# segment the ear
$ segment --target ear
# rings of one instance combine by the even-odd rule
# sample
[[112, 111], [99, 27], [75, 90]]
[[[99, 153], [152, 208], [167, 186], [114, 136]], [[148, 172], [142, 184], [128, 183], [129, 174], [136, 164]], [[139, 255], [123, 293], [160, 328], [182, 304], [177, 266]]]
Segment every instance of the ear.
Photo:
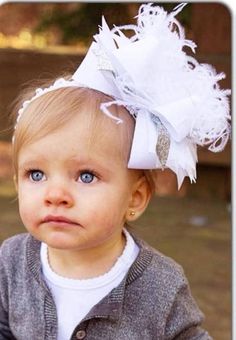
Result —
[[140, 217], [145, 210], [150, 200], [151, 196], [151, 192], [150, 187], [147, 180], [145, 176], [142, 176], [134, 183], [132, 192], [126, 215], [125, 214], [126, 221], [133, 221]]

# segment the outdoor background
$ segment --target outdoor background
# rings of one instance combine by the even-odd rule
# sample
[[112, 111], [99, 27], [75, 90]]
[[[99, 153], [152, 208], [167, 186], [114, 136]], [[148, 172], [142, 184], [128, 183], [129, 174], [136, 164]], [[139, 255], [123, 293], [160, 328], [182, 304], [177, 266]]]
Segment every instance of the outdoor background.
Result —
[[[222, 154], [213, 154], [204, 149], [199, 150], [198, 176], [197, 183], [191, 185], [186, 179], [181, 190], [177, 192], [175, 175], [168, 171], [160, 172], [158, 179], [159, 184], [157, 194], [144, 216], [133, 225], [133, 229], [153, 246], [174, 259], [182, 265], [190, 282], [193, 295], [206, 316], [204, 326], [216, 340], [231, 340], [231, 166], [231, 143]], [[100, 17], [104, 14], [110, 27], [114, 24], [135, 23], [132, 18], [136, 15], [139, 4], [135, 3], [116, 4], [106, 3], [59, 3], [8, 3], [0, 7], [0, 244], [5, 238], [25, 230], [19, 218], [17, 207], [17, 199], [12, 180], [11, 155], [11, 139], [12, 129], [8, 118], [14, 102], [20, 91], [35, 80], [47, 79], [75, 70], [82, 59], [92, 37], [97, 31], [97, 27], [101, 22]], [[226, 79], [220, 82], [223, 88], [231, 88], [231, 13], [223, 4], [214, 3], [189, 3], [177, 17], [185, 25], [187, 38], [192, 39], [198, 44], [197, 57], [199, 61], [215, 65], [218, 72], [225, 71]], [[163, 3], [164, 8], [170, 10], [178, 3]]]

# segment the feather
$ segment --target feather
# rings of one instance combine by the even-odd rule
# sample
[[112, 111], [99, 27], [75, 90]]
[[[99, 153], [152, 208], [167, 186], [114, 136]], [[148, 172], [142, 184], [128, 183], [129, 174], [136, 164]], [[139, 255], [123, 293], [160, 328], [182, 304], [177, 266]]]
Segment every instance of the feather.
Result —
[[[179, 187], [186, 175], [192, 182], [196, 180], [197, 145], [206, 146], [214, 153], [223, 150], [230, 136], [230, 109], [229, 102], [230, 90], [221, 89], [218, 82], [226, 76], [223, 72], [217, 74], [215, 68], [211, 65], [200, 63], [192, 55], [188, 55], [185, 50], [190, 50], [195, 53], [196, 45], [192, 40], [186, 39], [184, 29], [175, 16], [185, 7], [187, 3], [182, 3], [176, 6], [172, 12], [168, 13], [161, 7], [148, 3], [140, 6], [137, 16], [137, 24], [114, 27], [110, 30], [104, 17], [98, 34], [94, 36], [94, 41], [85, 58], [70, 81], [62, 79], [57, 81], [50, 87], [46, 89], [38, 89], [34, 97], [27, 101], [19, 111], [18, 120], [31, 101], [47, 92], [60, 87], [71, 86], [86, 86], [108, 94], [114, 98], [110, 102], [101, 104], [101, 109], [105, 114], [118, 123], [123, 121], [108, 111], [111, 105], [125, 106], [136, 121], [133, 142], [128, 167], [133, 168], [148, 169], [168, 167], [176, 172]], [[126, 30], [131, 30], [132, 35], [126, 36]]]

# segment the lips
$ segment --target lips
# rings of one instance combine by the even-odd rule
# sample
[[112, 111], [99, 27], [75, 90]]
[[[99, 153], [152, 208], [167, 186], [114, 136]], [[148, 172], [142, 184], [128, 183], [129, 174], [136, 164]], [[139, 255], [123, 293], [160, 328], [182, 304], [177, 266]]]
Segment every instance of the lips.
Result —
[[51, 223], [59, 225], [61, 224], [66, 225], [64, 224], [73, 225], [79, 225], [79, 224], [63, 216], [57, 216], [49, 215], [45, 217], [42, 222], [45, 223]]

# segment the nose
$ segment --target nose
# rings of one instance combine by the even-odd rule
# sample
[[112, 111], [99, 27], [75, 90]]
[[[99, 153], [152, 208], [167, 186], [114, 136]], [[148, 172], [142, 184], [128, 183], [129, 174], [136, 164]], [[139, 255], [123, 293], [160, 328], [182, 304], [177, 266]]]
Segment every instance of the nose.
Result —
[[47, 191], [45, 194], [45, 204], [48, 206], [58, 206], [69, 207], [73, 206], [74, 202], [72, 194], [71, 194], [67, 188], [61, 185], [51, 185], [47, 190]]

